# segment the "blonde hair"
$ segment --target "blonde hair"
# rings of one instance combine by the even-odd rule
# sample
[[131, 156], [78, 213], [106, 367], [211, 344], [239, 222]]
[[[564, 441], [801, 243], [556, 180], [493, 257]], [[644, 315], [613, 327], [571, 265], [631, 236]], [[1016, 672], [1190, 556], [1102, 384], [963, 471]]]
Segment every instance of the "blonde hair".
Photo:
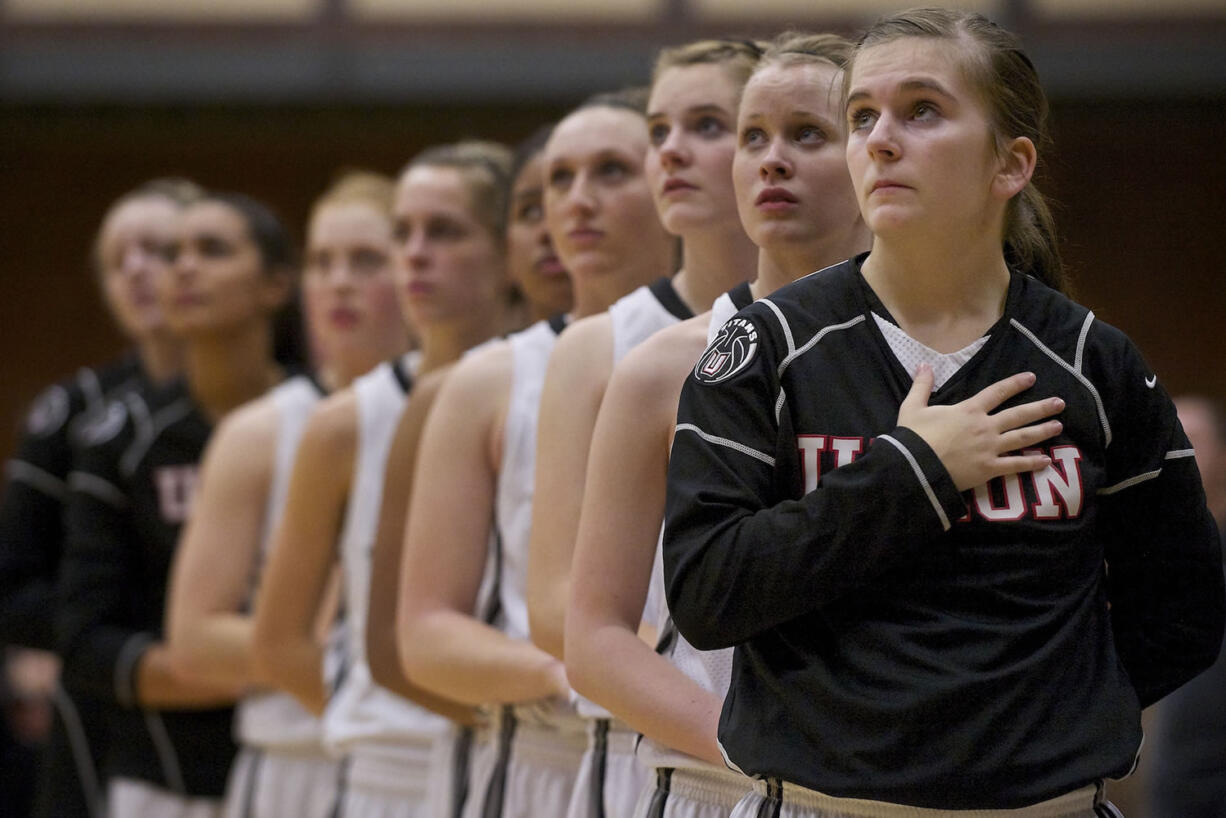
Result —
[[744, 87], [768, 44], [748, 40], [710, 39], [662, 48], [657, 56], [652, 73], [652, 87], [666, 71], [673, 68], [701, 65], [716, 65], [722, 67], [739, 89]]
[[345, 204], [366, 204], [382, 215], [390, 219], [394, 196], [394, 181], [388, 176], [371, 171], [359, 170], [347, 170], [342, 172], [328, 188], [313, 203], [309, 214], [308, 223], [314, 220], [318, 213], [327, 206]]

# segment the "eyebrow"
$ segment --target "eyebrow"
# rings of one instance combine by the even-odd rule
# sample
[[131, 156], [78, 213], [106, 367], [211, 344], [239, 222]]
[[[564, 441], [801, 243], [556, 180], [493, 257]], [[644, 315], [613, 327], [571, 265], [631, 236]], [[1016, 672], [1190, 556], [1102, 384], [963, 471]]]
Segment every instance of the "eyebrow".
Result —
[[[924, 78], [907, 79], [899, 84], [899, 90], [906, 92], [912, 92], [922, 90], [928, 90], [950, 99], [955, 97], [943, 86], [935, 80]], [[858, 90], [849, 94], [847, 100], [848, 106], [852, 103], [871, 96], [868, 91]]]
[[[688, 115], [711, 112], [727, 114], [730, 112], [721, 105], [711, 103], [693, 106], [685, 109], [684, 113]], [[648, 112], [646, 119], [650, 120], [665, 117], [666, 113], [662, 111]]]

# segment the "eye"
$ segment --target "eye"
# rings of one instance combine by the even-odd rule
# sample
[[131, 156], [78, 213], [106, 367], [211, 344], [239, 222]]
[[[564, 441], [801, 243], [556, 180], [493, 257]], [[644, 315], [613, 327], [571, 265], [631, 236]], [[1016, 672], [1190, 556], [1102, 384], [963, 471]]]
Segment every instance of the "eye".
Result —
[[218, 237], [212, 236], [203, 236], [198, 243], [198, 249], [202, 256], [209, 258], [223, 258], [232, 254], [233, 249], [229, 243]]
[[798, 143], [808, 145], [823, 144], [826, 140], [826, 134], [820, 127], [813, 125], [803, 125], [796, 128], [795, 139]]
[[600, 163], [597, 168], [597, 172], [602, 179], [615, 182], [620, 181], [630, 175], [630, 169], [623, 161], [610, 159]]
[[392, 234], [393, 241], [399, 245], [404, 244], [408, 239], [411, 233], [411, 227], [407, 222], [400, 220], [396, 220], [393, 225]]
[[543, 208], [539, 200], [533, 200], [522, 203], [517, 209], [515, 213], [515, 221], [531, 224], [537, 224], [543, 219], [544, 213]]
[[162, 247], [163, 257], [167, 263], [173, 263], [177, 258], [180, 252], [180, 244], [177, 242], [168, 242]]
[[695, 131], [705, 138], [717, 138], [726, 133], [728, 129], [723, 121], [717, 117], [713, 116], [704, 116], [699, 119], [695, 126]]
[[309, 274], [323, 274], [330, 266], [330, 254], [326, 251], [317, 251], [309, 254], [307, 259], [306, 272]]
[[570, 169], [563, 167], [558, 167], [551, 170], [549, 176], [549, 183], [552, 188], [559, 189], [563, 189], [570, 185], [573, 178], [573, 173]]
[[936, 105], [927, 101], [919, 101], [914, 107], [912, 113], [913, 118], [919, 120], [930, 120], [938, 117], [940, 112]]
[[670, 129], [667, 124], [660, 122], [651, 124], [649, 128], [649, 138], [652, 146], [658, 147], [664, 143], [668, 136]]
[[430, 221], [427, 227], [426, 234], [428, 238], [447, 240], [454, 240], [463, 237], [465, 232], [463, 227], [452, 219], [438, 218]]
[[740, 139], [740, 144], [745, 147], [758, 147], [767, 143], [768, 139], [767, 135], [763, 129], [755, 127], [751, 127], [742, 131]]
[[351, 267], [355, 273], [363, 275], [372, 275], [382, 270], [387, 261], [387, 256], [380, 251], [370, 248], [359, 248], [352, 252], [350, 260]]
[[860, 108], [848, 111], [848, 123], [851, 130], [856, 131], [871, 128], [876, 121], [877, 115], [875, 112], [867, 108]]

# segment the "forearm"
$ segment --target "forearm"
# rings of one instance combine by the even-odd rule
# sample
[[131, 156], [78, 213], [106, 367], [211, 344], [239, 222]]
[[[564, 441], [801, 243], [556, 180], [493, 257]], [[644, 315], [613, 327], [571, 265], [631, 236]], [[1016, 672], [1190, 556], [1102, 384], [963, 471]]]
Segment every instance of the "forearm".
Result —
[[563, 664], [530, 643], [512, 639], [494, 628], [470, 616], [453, 611], [433, 611], [416, 616], [411, 625], [400, 633], [400, 645], [406, 674], [410, 680], [435, 693], [469, 705], [525, 702], [567, 694]]
[[305, 635], [258, 642], [253, 658], [253, 669], [256, 680], [269, 686], [275, 687], [292, 695], [309, 711], [317, 715], [322, 714], [327, 701], [328, 692], [325, 688], [323, 676], [323, 648]]
[[664, 745], [717, 765], [724, 765], [717, 743], [717, 731], [722, 702], [717, 696], [703, 689], [651, 648], [635, 633], [616, 623], [609, 623], [584, 629], [568, 642], [567, 669], [570, 681], [578, 692], [605, 707], [635, 730]]
[[222, 685], [199, 679], [180, 676], [171, 662], [169, 649], [162, 642], [149, 645], [138, 661], [133, 678], [137, 704], [142, 708], [157, 709], [205, 709], [223, 707], [233, 704], [241, 693], [238, 685]]
[[190, 678], [209, 685], [237, 689], [251, 686], [254, 682], [251, 661], [254, 626], [250, 616], [236, 613], [216, 613], [200, 616], [192, 623], [183, 625], [180, 631], [172, 634], [170, 645], [171, 660], [174, 671], [182, 678]]
[[[911, 457], [883, 436], [857, 461], [827, 474], [818, 488], [799, 499], [772, 502], [772, 473], [739, 453], [688, 457], [685, 473], [671, 467], [664, 554], [667, 598], [679, 629], [700, 651], [731, 647], [777, 625], [832, 602], [942, 534], [966, 506], [931, 450], [909, 430], [895, 429], [888, 437], [900, 441]], [[693, 443], [679, 434], [677, 448]]]
[[529, 596], [529, 624], [532, 641], [535, 646], [559, 660], [564, 660], [566, 605], [569, 595], [569, 571], [551, 571], [549, 576], [538, 581], [542, 586]]

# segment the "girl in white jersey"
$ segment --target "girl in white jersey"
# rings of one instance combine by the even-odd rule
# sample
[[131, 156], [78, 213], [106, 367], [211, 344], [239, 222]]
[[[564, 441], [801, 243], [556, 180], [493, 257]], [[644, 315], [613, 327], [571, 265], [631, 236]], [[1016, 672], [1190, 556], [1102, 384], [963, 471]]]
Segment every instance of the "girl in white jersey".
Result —
[[[295, 449], [309, 413], [325, 393], [347, 386], [354, 378], [408, 347], [408, 333], [398, 308], [392, 271], [391, 220], [392, 181], [377, 174], [348, 174], [315, 202], [309, 223], [302, 286], [308, 326], [319, 359], [318, 379], [300, 374], [228, 417], [215, 433], [206, 452], [193, 514], [176, 557], [168, 606], [169, 640], [174, 666], [185, 674], [251, 687], [252, 595], [285, 500]], [[228, 818], [291, 815], [324, 818], [334, 809], [337, 763], [323, 752], [319, 722], [286, 693], [257, 691], [242, 699], [236, 712], [236, 736], [242, 746], [228, 783], [225, 814]]]
[[[393, 241], [397, 249], [397, 284], [422, 343], [418, 366], [409, 355], [382, 365], [321, 404], [308, 423], [301, 442], [285, 510], [257, 604], [255, 634], [257, 669], [317, 713], [324, 709], [324, 741], [334, 753], [348, 755], [336, 815], [356, 818], [413, 817], [425, 814], [432, 744], [447, 728], [443, 718], [374, 684], [365, 659], [365, 614], [370, 578], [370, 552], [378, 516], [384, 464], [391, 439], [415, 377], [449, 363], [494, 332], [502, 316], [506, 285], [500, 237], [508, 151], [487, 143], [462, 143], [428, 150], [411, 162], [397, 183], [393, 208]], [[343, 635], [338, 668], [325, 679], [323, 654], [314, 632], [331, 565], [339, 555], [343, 574]], [[447, 710], [448, 702], [427, 700], [432, 709]]]
[[[400, 645], [409, 677], [432, 690], [497, 712], [497, 724], [489, 739], [497, 742], [494, 770], [485, 775], [475, 769], [475, 786], [464, 812], [469, 817], [561, 815], [566, 808], [585, 741], [581, 724], [566, 704], [570, 692], [561, 663], [530, 643], [523, 595], [527, 540], [531, 521], [537, 404], [547, 359], [563, 322], [551, 319], [463, 361], [445, 385], [428, 423], [418, 466], [431, 477], [415, 485], [408, 518], [399, 622]], [[561, 120], [545, 147], [545, 215], [558, 253], [574, 282], [574, 311], [579, 317], [598, 313], [630, 290], [666, 270], [672, 254], [671, 241], [656, 221], [642, 165], [648, 139], [642, 114], [613, 99], [589, 103]], [[473, 612], [487, 559], [493, 517], [499, 612], [494, 625]]]
[[[422, 411], [408, 411], [402, 416], [390, 449], [384, 479], [379, 523], [372, 554], [372, 573], [366, 638], [368, 661], [376, 683], [409, 697], [413, 689], [403, 671], [396, 642], [395, 623], [404, 530], [416, 458], [416, 449], [424, 420]], [[522, 295], [521, 309], [526, 310], [535, 323], [566, 312], [572, 306], [573, 292], [570, 277], [553, 248], [543, 216], [543, 149], [553, 127], [544, 125], [517, 146], [512, 165], [506, 229], [507, 273]], [[436, 749], [441, 767], [446, 769], [451, 784], [438, 787], [439, 802], [431, 804], [430, 815], [440, 818], [455, 818], [471, 793], [484, 791], [485, 780], [471, 774], [492, 769], [493, 743], [485, 729], [473, 755], [474, 725], [455, 724], [452, 742], [439, 742]], [[475, 613], [492, 619], [497, 614], [491, 585], [482, 589]], [[452, 367], [443, 367], [420, 384], [417, 391], [435, 389]], [[492, 583], [492, 561], [485, 574]]]
[[[704, 41], [663, 51], [658, 60], [648, 106], [649, 145], [645, 162], [647, 180], [663, 227], [682, 240], [684, 267], [673, 277], [643, 287], [615, 304], [607, 313], [579, 323], [563, 338], [551, 360], [541, 403], [541, 428], [549, 430], [539, 439], [537, 477], [543, 495], [551, 499], [534, 514], [528, 574], [528, 605], [533, 641], [558, 658], [562, 658], [562, 635], [572, 552], [583, 492], [588, 451], [596, 414], [614, 364], [643, 339], [706, 308], [717, 295], [745, 278], [752, 272], [756, 250], [739, 225], [730, 176], [737, 100], [758, 53], [753, 43]], [[568, 812], [572, 817], [629, 816], [646, 773], [633, 757], [634, 734], [622, 723], [610, 722], [606, 710], [581, 699], [577, 705], [591, 735], [581, 777]]]
[[[716, 745], [716, 727], [731, 664], [731, 651], [696, 652], [670, 625], [657, 570], [658, 537], [663, 518], [667, 464], [682, 383], [709, 342], [709, 335], [753, 298], [868, 248], [870, 237], [859, 216], [844, 156], [844, 137], [838, 88], [851, 43], [833, 35], [788, 33], [768, 46], [742, 93], [737, 122], [737, 144], [732, 175], [743, 225], [759, 248], [756, 281], [719, 297], [711, 311], [654, 335], [615, 368], [595, 429], [577, 545], [566, 633], [566, 665], [574, 686], [645, 735], [637, 755], [655, 773], [639, 800], [636, 816], [724, 818], [752, 785], [743, 775], [726, 769]], [[636, 635], [645, 600], [654, 596], [660, 602], [658, 654]], [[669, 120], [667, 139], [681, 123]]]

